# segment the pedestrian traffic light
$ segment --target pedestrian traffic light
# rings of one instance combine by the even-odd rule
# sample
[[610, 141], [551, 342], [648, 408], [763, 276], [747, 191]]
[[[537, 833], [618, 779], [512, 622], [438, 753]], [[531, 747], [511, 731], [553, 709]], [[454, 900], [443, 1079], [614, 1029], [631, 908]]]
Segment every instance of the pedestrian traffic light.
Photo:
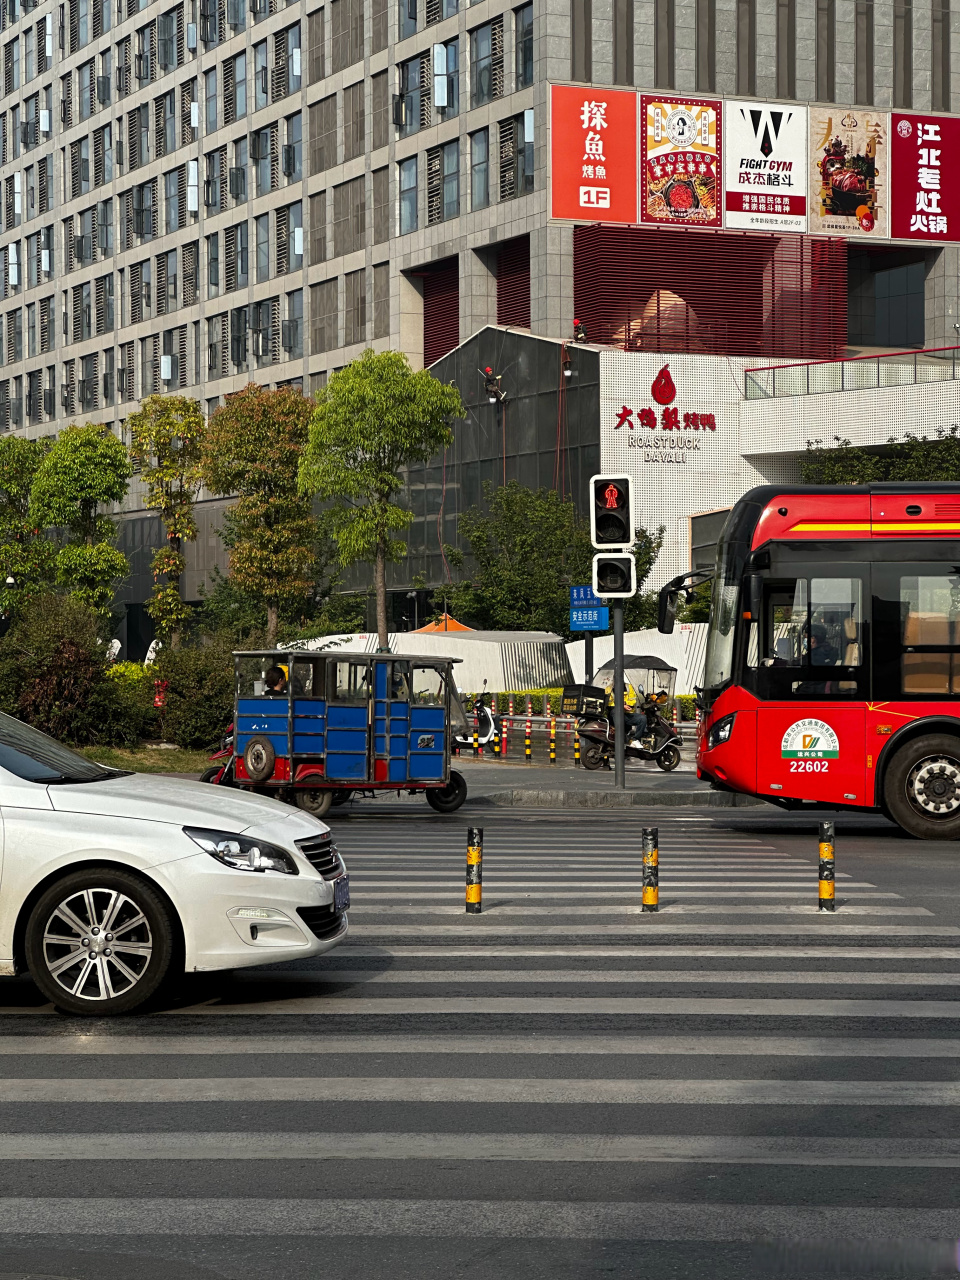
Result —
[[631, 551], [599, 553], [593, 557], [592, 587], [596, 596], [617, 599], [624, 599], [634, 597], [637, 591], [635, 558]]
[[633, 508], [632, 482], [630, 476], [593, 476], [590, 481], [591, 538], [593, 546], [599, 550], [633, 545], [635, 524]]

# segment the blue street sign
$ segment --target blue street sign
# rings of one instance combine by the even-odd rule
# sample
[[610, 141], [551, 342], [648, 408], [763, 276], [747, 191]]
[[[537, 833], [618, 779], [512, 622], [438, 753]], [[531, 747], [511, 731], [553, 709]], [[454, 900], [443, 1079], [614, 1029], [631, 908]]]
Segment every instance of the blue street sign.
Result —
[[[609, 629], [609, 608], [604, 606], [598, 607], [570, 608], [570, 631], [605, 631]], [[573, 588], [570, 590], [577, 590], [580, 588]]]
[[595, 595], [591, 585], [583, 586], [570, 586], [570, 609], [587, 606], [595, 608], [604, 608], [603, 600]]

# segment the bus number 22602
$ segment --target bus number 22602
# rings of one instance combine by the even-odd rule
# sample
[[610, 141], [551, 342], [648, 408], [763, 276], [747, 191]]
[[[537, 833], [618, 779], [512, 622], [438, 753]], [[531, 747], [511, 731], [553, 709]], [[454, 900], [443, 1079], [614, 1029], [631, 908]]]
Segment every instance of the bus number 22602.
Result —
[[790, 764], [790, 772], [828, 772], [829, 760], [803, 760], [793, 759]]

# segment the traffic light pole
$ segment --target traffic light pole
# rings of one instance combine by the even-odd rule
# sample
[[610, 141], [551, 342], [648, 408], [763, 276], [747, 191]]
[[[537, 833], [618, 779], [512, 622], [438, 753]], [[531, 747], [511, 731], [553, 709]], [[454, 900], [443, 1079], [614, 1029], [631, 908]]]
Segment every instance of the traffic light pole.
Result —
[[584, 684], [591, 686], [594, 674], [593, 665], [593, 633], [589, 631], [585, 633], [585, 641], [584, 658], [585, 662], [584, 679]]
[[618, 603], [614, 608], [614, 720], [615, 742], [615, 788], [625, 790], [625, 737], [624, 714], [624, 618], [622, 606]]

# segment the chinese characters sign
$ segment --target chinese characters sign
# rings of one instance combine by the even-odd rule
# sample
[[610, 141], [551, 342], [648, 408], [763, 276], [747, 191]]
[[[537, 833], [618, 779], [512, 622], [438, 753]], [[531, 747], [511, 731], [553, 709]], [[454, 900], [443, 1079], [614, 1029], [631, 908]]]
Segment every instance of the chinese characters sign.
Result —
[[609, 222], [633, 223], [637, 222], [637, 96], [634, 92], [553, 85], [551, 89], [551, 217]]
[[641, 134], [640, 197], [642, 222], [691, 226], [720, 226], [722, 221], [720, 160], [721, 104], [715, 100], [671, 98], [641, 95]]
[[[645, 449], [645, 460], [661, 462], [686, 464], [688, 451], [700, 451], [700, 446], [695, 437], [687, 437], [688, 432], [717, 431], [715, 414], [711, 412], [691, 411], [673, 403], [677, 397], [676, 388], [669, 372], [669, 365], [665, 363], [651, 384], [650, 393], [655, 405], [634, 402], [632, 407], [624, 404], [615, 410], [611, 425], [615, 433], [625, 428], [629, 433], [638, 432], [628, 438], [629, 447]], [[664, 436], [646, 437], [647, 430], [656, 432], [665, 431], [679, 433], [668, 441]]]
[[931, 240], [956, 240], [960, 234], [960, 178], [957, 174], [956, 160], [960, 153], [960, 120], [954, 117], [894, 113], [891, 119], [891, 165], [896, 177], [891, 203], [891, 235], [897, 238]]
[[889, 235], [887, 212], [888, 195], [887, 186], [888, 153], [887, 116], [870, 109], [834, 107], [811, 107], [809, 115], [809, 140], [811, 157], [809, 231], [856, 237], [885, 238]]
[[745, 101], [725, 101], [724, 106], [724, 127], [725, 225], [729, 228], [805, 232], [807, 228], [807, 144], [806, 135], [807, 113], [805, 108]]

